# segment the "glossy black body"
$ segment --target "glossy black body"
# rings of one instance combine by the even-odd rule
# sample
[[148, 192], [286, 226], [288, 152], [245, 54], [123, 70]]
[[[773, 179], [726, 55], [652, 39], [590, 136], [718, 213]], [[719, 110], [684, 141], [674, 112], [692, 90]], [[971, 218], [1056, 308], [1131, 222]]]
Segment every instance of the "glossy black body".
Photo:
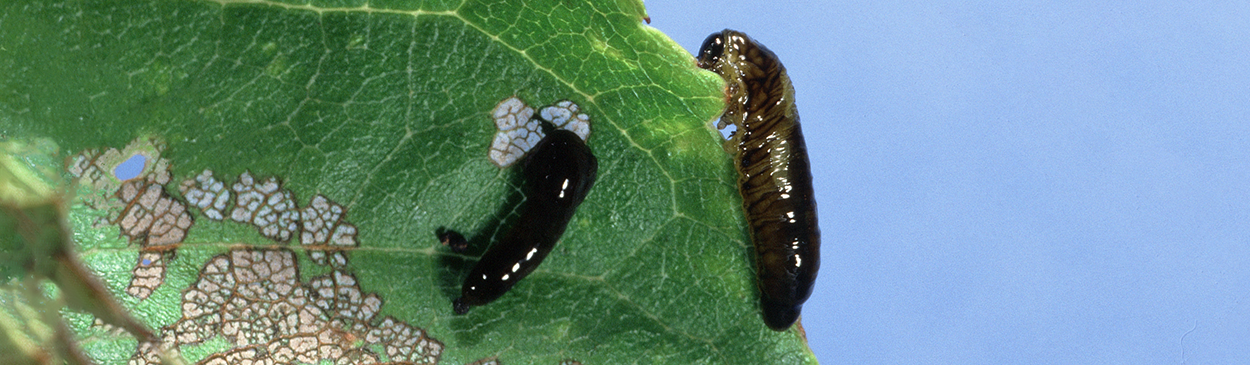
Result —
[[726, 149], [734, 153], [744, 211], [756, 253], [757, 272], [764, 322], [771, 328], [779, 331], [787, 329], [797, 320], [804, 302], [810, 296], [819, 266], [819, 234], [810, 166], [795, 104], [793, 88], [783, 66], [772, 52], [742, 33], [727, 29], [711, 35], [706, 39], [698, 55], [698, 66], [716, 72], [726, 80], [727, 108], [717, 128], [733, 124], [738, 128], [726, 143]]
[[502, 239], [485, 252], [466, 278], [462, 287], [462, 296], [454, 301], [453, 308], [456, 314], [466, 314], [471, 307], [490, 303], [504, 294], [535, 269], [550, 252], [563, 233], [576, 209], [584, 199], [595, 181], [597, 170], [597, 160], [582, 140], [574, 133], [564, 130], [555, 130], [546, 136], [525, 158], [522, 165], [524, 178], [523, 191], [526, 197], [518, 220]]

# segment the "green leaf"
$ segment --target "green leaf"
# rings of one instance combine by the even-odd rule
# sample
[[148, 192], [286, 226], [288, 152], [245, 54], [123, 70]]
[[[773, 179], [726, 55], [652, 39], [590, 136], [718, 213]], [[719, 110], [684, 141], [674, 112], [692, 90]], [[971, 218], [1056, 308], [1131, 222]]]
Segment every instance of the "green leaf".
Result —
[[[641, 23], [646, 14], [637, 0], [609, 1], [413, 1], [385, 3], [358, 1], [183, 1], [3, 2], [0, 24], [0, 138], [52, 138], [66, 154], [67, 169], [79, 179], [70, 218], [81, 257], [128, 309], [189, 362], [236, 361], [248, 356], [313, 363], [329, 359], [466, 363], [494, 358], [504, 363], [815, 363], [798, 327], [779, 333], [768, 330], [759, 317], [750, 251], [731, 162], [709, 124], [723, 108], [722, 80], [695, 67], [690, 55], [661, 33]], [[497, 103], [514, 95], [536, 109], [570, 99], [591, 119], [589, 145], [600, 161], [599, 178], [556, 248], [539, 269], [497, 301], [456, 317], [450, 305], [476, 255], [518, 221], [519, 177], [515, 168], [497, 168], [486, 156], [496, 129], [490, 113]], [[102, 363], [157, 361], [163, 352], [74, 311], [66, 315], [85, 353]], [[465, 233], [475, 251], [461, 256], [441, 245], [434, 233], [440, 226]], [[260, 192], [273, 212], [300, 213], [265, 221], [264, 209], [248, 210], [239, 190]], [[120, 181], [114, 168], [129, 160], [143, 162], [136, 177]], [[227, 190], [232, 194], [217, 208], [211, 194]]]

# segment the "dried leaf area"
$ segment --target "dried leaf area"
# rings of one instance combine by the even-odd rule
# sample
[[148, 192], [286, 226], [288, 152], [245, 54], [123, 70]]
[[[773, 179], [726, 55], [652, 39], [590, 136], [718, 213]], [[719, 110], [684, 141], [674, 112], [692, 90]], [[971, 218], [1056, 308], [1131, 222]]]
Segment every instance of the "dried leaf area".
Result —
[[[142, 253], [133, 271], [134, 277], [125, 292], [139, 299], [147, 299], [164, 282], [164, 252], [173, 252], [186, 236], [195, 221], [184, 203], [168, 194], [165, 189], [170, 180], [169, 162], [159, 156], [163, 146], [151, 140], [137, 139], [122, 149], [88, 150], [71, 157], [68, 162], [70, 174], [79, 179], [78, 183], [109, 195], [98, 194], [81, 196], [82, 202], [93, 209], [108, 212], [108, 217], [96, 220], [96, 226], [116, 225], [122, 236], [140, 245]], [[137, 161], [136, 171], [122, 172], [122, 168]]]
[[307, 207], [299, 207], [292, 192], [283, 188], [280, 180], [275, 177], [257, 179], [249, 172], [245, 172], [227, 189], [225, 183], [216, 179], [211, 170], [205, 170], [194, 178], [185, 180], [179, 185], [179, 189], [191, 205], [201, 210], [208, 219], [221, 221], [228, 216], [231, 221], [254, 225], [261, 234], [267, 238], [284, 243], [298, 237], [299, 243], [307, 249], [313, 261], [319, 264], [347, 265], [347, 257], [343, 250], [358, 246], [356, 227], [345, 219], [346, 212], [345, 208], [322, 195], [314, 196]]
[[161, 250], [183, 241], [193, 222], [191, 215], [187, 212], [185, 204], [174, 199], [165, 192], [164, 188], [168, 180], [168, 172], [150, 175], [145, 179], [125, 182], [117, 192], [117, 195], [125, 205], [120, 220], [114, 222], [120, 225], [122, 234], [134, 241], [141, 241], [144, 248]]
[[[284, 244], [297, 238], [300, 244], [309, 249], [309, 256], [318, 264], [346, 265], [348, 258], [342, 250], [358, 246], [356, 227], [345, 219], [346, 211], [342, 206], [321, 195], [314, 196], [307, 207], [300, 207], [291, 191], [283, 188], [280, 180], [275, 177], [256, 178], [249, 172], [242, 173], [235, 182], [229, 183], [217, 179], [212, 170], [206, 170], [176, 185], [184, 201], [166, 192], [171, 179], [169, 162], [161, 157], [162, 145], [152, 140], [138, 139], [122, 149], [88, 150], [71, 157], [67, 162], [70, 174], [79, 179], [79, 184], [107, 194], [88, 194], [80, 198], [83, 203], [94, 209], [108, 212], [108, 217], [96, 220], [96, 226], [116, 225], [122, 236], [140, 245], [141, 253], [134, 266], [132, 280], [125, 293], [140, 299], [146, 299], [163, 284], [165, 276], [165, 258], [174, 252], [185, 239], [195, 220], [187, 205], [199, 209], [204, 218], [215, 221], [231, 221], [253, 225], [265, 237]], [[134, 171], [121, 172], [129, 164]]]
[[571, 101], [567, 100], [561, 100], [555, 104], [541, 109], [539, 114], [542, 119], [550, 122], [558, 129], [564, 129], [575, 133], [585, 142], [588, 138], [590, 133], [589, 118], [588, 114], [580, 113], [580, 107]]
[[491, 113], [498, 130], [494, 137], [489, 153], [489, 158], [498, 166], [502, 168], [512, 165], [537, 144], [544, 137], [538, 120], [531, 119], [534, 113], [533, 109], [516, 97], [511, 97], [500, 102]]
[[545, 136], [541, 124], [545, 121], [555, 128], [572, 131], [585, 142], [590, 133], [589, 115], [580, 112], [580, 107], [571, 101], [562, 100], [553, 105], [543, 107], [538, 114], [538, 118], [534, 118], [535, 110], [514, 95], [499, 102], [491, 112], [497, 131], [493, 139], [488, 155], [492, 162], [502, 168], [510, 166], [519, 160]]
[[[214, 257], [202, 269], [197, 280], [182, 294], [182, 318], [160, 330], [161, 345], [169, 349], [200, 343], [221, 335], [232, 347], [197, 362], [203, 364], [269, 364], [330, 362], [335, 363], [366, 364], [393, 363], [418, 364], [436, 364], [444, 350], [442, 342], [428, 336], [424, 330], [389, 317], [376, 320], [383, 301], [377, 295], [362, 292], [353, 275], [337, 270], [305, 282], [300, 280], [295, 254], [287, 250], [259, 250], [239, 249]], [[130, 364], [140, 365], [160, 363], [157, 346], [141, 345]]]
[[357, 231], [355, 226], [347, 222], [343, 218], [345, 211], [343, 207], [318, 194], [301, 213], [302, 231], [300, 235], [300, 243], [308, 248], [321, 247], [323, 250], [310, 250], [309, 254], [313, 261], [320, 264], [325, 264], [329, 261], [337, 265], [346, 265], [346, 256], [339, 249], [357, 246], [356, 235]]
[[[383, 302], [379, 296], [362, 292], [353, 275], [337, 270], [301, 283], [294, 251], [237, 249], [209, 260], [194, 283], [182, 293], [182, 318], [161, 329], [158, 342], [138, 344], [130, 364], [155, 364], [168, 357], [168, 351], [220, 337], [233, 347], [198, 360], [200, 364], [266, 364], [332, 362], [358, 364], [391, 363], [419, 364], [438, 363], [444, 344], [426, 335], [426, 331], [390, 317], [377, 318]], [[79, 200], [109, 215], [96, 221], [96, 226], [116, 226], [123, 237], [141, 246], [126, 293], [142, 300], [150, 297], [165, 283], [167, 266], [195, 221], [187, 205], [199, 210], [209, 221], [244, 223], [255, 227], [262, 236], [282, 244], [296, 239], [316, 264], [347, 265], [346, 249], [357, 246], [357, 228], [346, 220], [347, 209], [324, 196], [316, 194], [304, 208], [276, 177], [258, 178], [246, 171], [233, 182], [222, 182], [208, 169], [177, 184], [181, 198], [165, 192], [171, 181], [169, 163], [160, 157], [161, 145], [140, 139], [123, 149], [88, 150], [68, 159], [69, 172], [92, 191]]]
[[149, 251], [151, 252], [140, 252], [138, 261], [133, 271], [133, 277], [129, 286], [127, 287], [126, 292], [132, 296], [142, 299], [146, 299], [165, 281], [166, 266], [163, 252]]
[[212, 170], [206, 170], [194, 178], [183, 181], [178, 188], [190, 204], [200, 209], [208, 219], [222, 220], [231, 196], [224, 183], [214, 178]]
[[292, 195], [289, 190], [281, 189], [281, 185], [277, 178], [270, 177], [258, 183], [249, 172], [244, 172], [230, 188], [236, 195], [235, 207], [232, 211], [230, 217], [234, 221], [253, 224], [265, 237], [282, 242], [288, 241], [299, 228], [298, 221], [300, 216]]
[[[69, 171], [73, 176], [79, 178], [79, 184], [90, 186], [96, 191], [112, 191], [112, 197], [84, 196], [84, 202], [93, 208], [109, 211], [110, 215], [108, 221], [97, 221], [97, 225], [112, 224], [120, 226], [121, 234], [146, 249], [167, 250], [183, 240], [194, 222], [185, 205], [165, 192], [165, 186], [170, 180], [168, 161], [160, 157], [161, 146], [151, 141], [139, 139], [121, 150], [111, 148], [103, 151], [91, 150], [84, 151], [70, 158]], [[116, 170], [122, 164], [139, 159], [144, 162], [136, 177], [122, 180]]]

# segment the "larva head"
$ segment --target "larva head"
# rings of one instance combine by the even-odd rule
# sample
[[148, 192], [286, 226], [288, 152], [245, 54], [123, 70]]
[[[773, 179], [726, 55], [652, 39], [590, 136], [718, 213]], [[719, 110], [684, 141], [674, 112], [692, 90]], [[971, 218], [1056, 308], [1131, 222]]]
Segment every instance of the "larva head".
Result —
[[595, 181], [597, 170], [597, 160], [579, 136], [571, 131], [560, 129], [550, 133], [526, 156], [523, 173], [526, 178], [525, 191], [527, 198], [543, 204], [550, 204], [571, 209], [577, 207], [582, 201]]
[[701, 47], [698, 53], [697, 62], [698, 67], [705, 69], [714, 70], [714, 68], [719, 62], [724, 52], [724, 47], [725, 35], [729, 30], [713, 33], [706, 38]]
[[743, 33], [730, 29], [726, 29], [709, 35], [702, 45], [698, 54], [697, 63], [698, 67], [721, 73], [721, 67], [738, 62], [744, 49], [755, 47], [755, 42]]

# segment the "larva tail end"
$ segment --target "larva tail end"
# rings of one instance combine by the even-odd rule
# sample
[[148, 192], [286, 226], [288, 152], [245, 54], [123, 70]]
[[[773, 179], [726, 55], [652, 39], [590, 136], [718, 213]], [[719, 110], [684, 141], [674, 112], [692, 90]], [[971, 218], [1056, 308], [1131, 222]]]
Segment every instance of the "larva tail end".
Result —
[[765, 324], [771, 329], [777, 331], [784, 331], [790, 328], [793, 323], [798, 319], [801, 309], [801, 305], [782, 303], [765, 299], [762, 301], [763, 317]]
[[455, 231], [447, 229], [445, 227], [441, 227], [436, 230], [436, 235], [442, 244], [450, 247], [454, 253], [462, 253], [466, 251], [468, 247], [468, 243], [465, 237], [461, 234]]
[[471, 306], [467, 304], [462, 300], [464, 298], [456, 298], [453, 303], [453, 310], [456, 315], [462, 315], [467, 314]]

